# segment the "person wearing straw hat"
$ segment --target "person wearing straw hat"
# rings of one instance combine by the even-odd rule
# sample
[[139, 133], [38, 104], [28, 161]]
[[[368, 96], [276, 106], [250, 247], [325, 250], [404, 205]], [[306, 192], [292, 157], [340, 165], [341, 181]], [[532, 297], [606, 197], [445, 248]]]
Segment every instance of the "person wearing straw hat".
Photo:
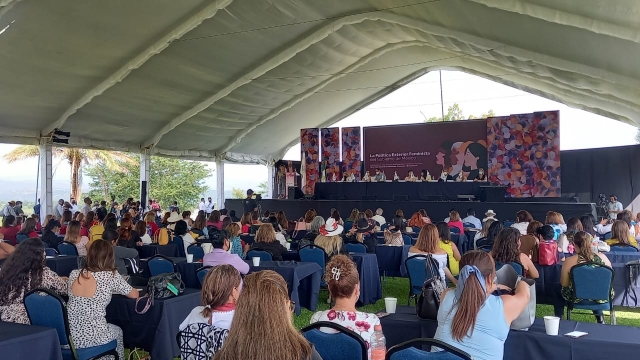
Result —
[[374, 253], [377, 245], [377, 238], [370, 233], [375, 230], [375, 224], [370, 224], [366, 218], [360, 218], [346, 236], [345, 242], [350, 243], [360, 243], [365, 245], [367, 249], [367, 253]]
[[483, 219], [483, 223], [487, 221], [488, 220], [492, 220], [496, 221], [498, 220], [494, 217], [497, 215], [494, 211], [490, 209], [485, 214], [485, 218]]
[[183, 220], [182, 216], [177, 212], [172, 212], [167, 220], [168, 225], [167, 226], [166, 228], [173, 231], [174, 229], [175, 231], [175, 226], [177, 222]]
[[348, 253], [342, 239], [343, 226], [339, 225], [335, 219], [329, 218], [323, 226], [319, 230], [319, 235], [314, 239], [314, 244], [324, 249], [329, 258], [335, 255]]

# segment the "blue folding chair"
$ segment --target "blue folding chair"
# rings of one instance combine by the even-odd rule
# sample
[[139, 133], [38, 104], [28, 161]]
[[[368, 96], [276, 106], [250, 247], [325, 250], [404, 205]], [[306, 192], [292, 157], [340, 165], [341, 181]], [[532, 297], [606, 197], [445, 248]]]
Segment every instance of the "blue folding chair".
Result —
[[508, 228], [512, 226], [515, 222], [511, 220], [505, 220], [503, 223], [504, 228]]
[[465, 222], [464, 224], [463, 222], [463, 227], [466, 229], [476, 228], [476, 226], [475, 225], [471, 223]]
[[[330, 322], [316, 322], [300, 330], [302, 335], [312, 344], [323, 359], [340, 360], [358, 360], [356, 359], [368, 360], [367, 346], [362, 337], [350, 330], [338, 324]], [[327, 328], [333, 330], [330, 332], [324, 332], [321, 328]]]
[[612, 234], [610, 233], [612, 232], [608, 232], [603, 235], [603, 239], [606, 240], [611, 239]]
[[153, 256], [147, 261], [147, 265], [149, 269], [151, 277], [156, 276], [165, 273], [172, 273], [177, 272], [177, 268], [173, 260], [165, 256], [159, 254]]
[[365, 245], [358, 243], [347, 243], [346, 246], [347, 251], [350, 253], [366, 253], [366, 249], [367, 250]]
[[[570, 320], [570, 314], [573, 309], [581, 309], [595, 311], [610, 311], [611, 324], [615, 325], [616, 321], [612, 295], [612, 285], [614, 274], [613, 269], [607, 266], [593, 262], [585, 262], [573, 266], [570, 270], [570, 280], [573, 285], [576, 299], [585, 299], [578, 303], [567, 302], [567, 320]], [[595, 301], [605, 301], [607, 302], [601, 303]]]
[[402, 238], [403, 238], [404, 245], [412, 245], [412, 240], [411, 236], [410, 236], [406, 234], [402, 234]]
[[206, 266], [199, 268], [196, 272], [197, 277], [202, 288], [204, 280], [208, 272], [212, 267], [210, 266]]
[[[388, 349], [385, 360], [406, 360], [423, 359], [446, 360], [472, 360], [472, 357], [467, 353], [452, 346], [438, 340], [427, 338], [417, 338], [395, 345]], [[413, 347], [421, 345], [428, 345], [436, 347], [443, 350], [438, 352], [427, 352]]]
[[[353, 226], [353, 222], [349, 221], [345, 221], [344, 223], [343, 230], [344, 228], [344, 233], [348, 233], [351, 229]], [[383, 230], [385, 229], [380, 229]]]
[[477, 250], [481, 250], [487, 252], [491, 252], [493, 246], [493, 242], [490, 242], [487, 237], [484, 237], [479, 239], [475, 242]]
[[75, 348], [72, 341], [70, 331], [67, 312], [64, 302], [58, 295], [47, 289], [42, 289], [38, 288], [30, 291], [25, 294], [23, 301], [27, 314], [32, 325], [48, 327], [56, 329], [61, 347], [63, 359], [68, 360], [86, 360], [95, 359], [109, 355], [114, 356], [115, 360], [120, 358], [116, 350], [118, 341], [114, 340], [106, 344], [87, 348]]
[[453, 234], [460, 234], [460, 230], [459, 228], [450, 226], [449, 229], [452, 235]]
[[193, 255], [193, 261], [197, 261], [202, 260], [205, 254], [204, 253], [204, 249], [200, 246], [202, 245], [198, 244], [194, 243], [194, 244], [189, 245], [187, 249], [187, 253]]
[[45, 248], [45, 252], [46, 256], [58, 256], [58, 252], [55, 249], [51, 248]]
[[[515, 270], [518, 275], [523, 276], [524, 270], [522, 264], [516, 262], [512, 262], [508, 264]], [[501, 262], [495, 261], [495, 267], [496, 271], [501, 269], [502, 267], [506, 265], [506, 264]]]
[[[410, 301], [413, 297], [417, 303], [417, 296], [421, 293], [425, 281], [429, 278], [430, 279], [433, 275], [427, 272], [427, 267], [425, 261], [429, 258], [425, 255], [415, 255], [417, 256], [408, 257], [405, 261], [405, 265], [409, 278], [410, 284], [409, 290], [408, 305], [410, 305]], [[439, 264], [435, 263], [435, 268], [439, 268]], [[439, 274], [435, 275], [439, 277]]]
[[383, 231], [389, 228], [390, 226], [390, 224], [386, 223], [388, 224], [382, 224], [380, 228], [381, 231]]
[[177, 246], [178, 253], [178, 257], [186, 257], [186, 255], [184, 247], [184, 242], [181, 236], [174, 236], [171, 242]]
[[27, 234], [19, 233], [17, 234], [16, 235], [16, 240], [18, 244], [25, 240], [29, 238], [29, 236]]
[[314, 262], [318, 264], [322, 270], [321, 282], [321, 286], [326, 287], [326, 282], [325, 284], [324, 277], [325, 269], [327, 261], [327, 256], [325, 250], [321, 247], [317, 246], [313, 244], [310, 244], [303, 247], [298, 251], [301, 261], [302, 262]]
[[615, 252], [638, 252], [638, 249], [633, 246], [619, 245], [614, 245], [610, 246], [610, 251]]
[[270, 251], [264, 250], [253, 249], [253, 250], [248, 251], [246, 255], [246, 259], [250, 260], [254, 257], [258, 257], [262, 260], [259, 261], [273, 261], [273, 257]]
[[75, 245], [65, 241], [58, 245], [58, 252], [62, 255], [74, 256], [78, 256], [78, 252], [76, 247]]

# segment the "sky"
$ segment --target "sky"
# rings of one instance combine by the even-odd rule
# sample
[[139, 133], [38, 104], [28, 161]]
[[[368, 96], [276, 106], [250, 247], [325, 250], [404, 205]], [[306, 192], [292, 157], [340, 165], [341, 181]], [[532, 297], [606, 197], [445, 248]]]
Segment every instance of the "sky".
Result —
[[[492, 109], [497, 116], [540, 111], [560, 110], [560, 128], [561, 150], [608, 147], [636, 144], [635, 138], [638, 128], [627, 124], [583, 111], [482, 78], [461, 72], [453, 71], [442, 71], [442, 90], [445, 114], [448, 106], [458, 103], [465, 116], [474, 115], [478, 116]], [[434, 116], [441, 117], [439, 72], [431, 72], [417, 79], [376, 102], [336, 123], [336, 127], [355, 126], [373, 126], [418, 123]], [[255, 188], [260, 182], [268, 180], [266, 166], [225, 164], [225, 190]], [[14, 149], [16, 145], [0, 144], [0, 179], [16, 180], [35, 185], [37, 170], [37, 158], [9, 164], [1, 157]], [[69, 179], [70, 168], [68, 164], [54, 161], [54, 181]], [[290, 149], [285, 156], [284, 160], [300, 160], [300, 149], [299, 144]], [[216, 189], [215, 172], [206, 182], [210, 189]], [[206, 163], [209, 168], [215, 171], [215, 163]], [[90, 180], [85, 178], [85, 188]]]

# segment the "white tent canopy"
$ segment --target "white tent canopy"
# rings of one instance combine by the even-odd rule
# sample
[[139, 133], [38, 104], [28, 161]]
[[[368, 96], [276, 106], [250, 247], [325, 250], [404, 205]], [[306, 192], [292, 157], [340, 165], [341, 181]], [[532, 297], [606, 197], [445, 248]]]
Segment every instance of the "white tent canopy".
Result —
[[0, 142], [37, 144], [56, 127], [72, 133], [70, 146], [122, 150], [190, 159], [265, 163], [279, 159], [299, 138], [299, 128], [328, 126], [430, 70], [455, 69], [477, 75], [575, 107], [635, 125], [640, 125], [640, 0], [231, 0], [147, 0], [79, 1], [0, 0]]

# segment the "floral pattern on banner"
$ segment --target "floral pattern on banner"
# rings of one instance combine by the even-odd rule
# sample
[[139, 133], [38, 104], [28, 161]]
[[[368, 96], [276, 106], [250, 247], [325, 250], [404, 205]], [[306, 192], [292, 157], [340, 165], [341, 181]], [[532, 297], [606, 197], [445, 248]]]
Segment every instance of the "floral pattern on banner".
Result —
[[361, 137], [361, 127], [347, 127], [342, 129], [342, 147], [343, 171], [354, 175], [357, 182], [361, 179], [361, 150], [362, 146]]
[[488, 173], [491, 183], [507, 186], [507, 197], [561, 197], [559, 111], [549, 111], [498, 117], [487, 118], [487, 141], [489, 145], [489, 160]]
[[327, 182], [340, 181], [341, 177], [340, 164], [340, 128], [325, 128], [321, 130], [321, 153], [320, 178], [320, 182]]
[[[380, 325], [380, 319], [376, 316], [378, 315], [357, 311], [358, 312], [348, 311], [325, 310], [314, 313], [310, 321], [311, 324], [321, 321], [329, 321], [340, 325], [360, 335], [366, 344], [368, 350], [370, 346], [370, 340], [375, 330], [375, 327]], [[335, 332], [331, 329], [326, 329], [327, 332]], [[323, 332], [326, 328], [321, 328]]]
[[315, 188], [315, 184], [319, 179], [319, 129], [301, 129], [301, 163], [302, 189], [305, 194], [314, 194]]

